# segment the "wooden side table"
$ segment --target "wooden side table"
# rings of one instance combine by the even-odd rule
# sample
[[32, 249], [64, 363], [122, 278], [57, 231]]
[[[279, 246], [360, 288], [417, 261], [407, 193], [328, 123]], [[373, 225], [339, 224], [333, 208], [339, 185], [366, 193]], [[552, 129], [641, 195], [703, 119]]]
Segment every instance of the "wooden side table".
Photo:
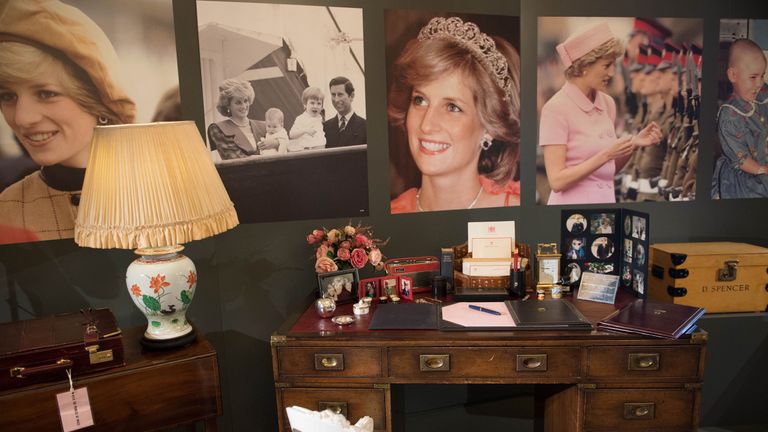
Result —
[[[196, 342], [184, 348], [160, 352], [143, 352], [139, 342], [144, 328], [133, 328], [124, 332], [125, 366], [75, 378], [75, 388], [87, 387], [95, 425], [86, 430], [93, 431], [142, 431], [164, 429], [179, 425], [203, 421], [207, 430], [216, 431], [216, 416], [221, 415], [221, 397], [219, 373], [216, 353], [212, 346], [202, 335], [198, 335]], [[65, 380], [52, 383], [45, 383], [12, 390], [0, 391], [0, 430], [27, 431], [61, 431], [61, 425], [56, 398], [57, 393], [68, 391], [69, 383]]]

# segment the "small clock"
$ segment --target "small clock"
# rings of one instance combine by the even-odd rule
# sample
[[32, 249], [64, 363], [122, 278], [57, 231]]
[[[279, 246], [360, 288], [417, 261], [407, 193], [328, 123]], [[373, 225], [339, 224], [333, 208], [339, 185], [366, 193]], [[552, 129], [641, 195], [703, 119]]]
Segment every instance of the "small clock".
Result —
[[537, 281], [536, 288], [550, 288], [560, 280], [560, 260], [561, 254], [557, 253], [557, 247], [556, 243], [551, 243], [547, 244], [539, 244], [537, 247]]

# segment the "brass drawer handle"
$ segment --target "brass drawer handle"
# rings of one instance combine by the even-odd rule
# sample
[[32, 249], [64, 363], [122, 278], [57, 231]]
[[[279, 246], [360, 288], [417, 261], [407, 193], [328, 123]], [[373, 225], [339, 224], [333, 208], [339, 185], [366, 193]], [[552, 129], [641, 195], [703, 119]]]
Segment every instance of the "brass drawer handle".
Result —
[[439, 354], [437, 355], [420, 355], [420, 370], [425, 372], [440, 371], [446, 371], [450, 370], [450, 354]]
[[319, 411], [323, 411], [327, 409], [331, 410], [335, 414], [341, 414], [346, 417], [348, 413], [348, 402], [326, 401], [319, 401], [318, 403]]
[[648, 420], [654, 418], [655, 410], [655, 404], [652, 402], [645, 402], [641, 403], [624, 403], [624, 419], [629, 420]]
[[628, 357], [628, 370], [633, 371], [641, 371], [658, 370], [660, 366], [660, 353], [630, 353]]
[[522, 355], [518, 354], [516, 358], [517, 371], [547, 371], [547, 354], [530, 354]]
[[315, 369], [320, 371], [325, 370], [330, 370], [339, 371], [344, 370], [344, 356], [341, 352], [336, 354], [315, 354]]

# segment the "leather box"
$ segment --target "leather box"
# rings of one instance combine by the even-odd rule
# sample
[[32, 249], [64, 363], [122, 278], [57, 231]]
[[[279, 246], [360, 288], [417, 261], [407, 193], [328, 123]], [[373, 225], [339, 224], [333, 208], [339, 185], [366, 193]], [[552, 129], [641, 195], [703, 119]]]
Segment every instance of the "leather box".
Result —
[[719, 312], [741, 312], [764, 311], [768, 303], [768, 249], [750, 244], [729, 242], [703, 242], [701, 243], [681, 243], [651, 244], [649, 255], [650, 270], [648, 278], [648, 296], [652, 300], [705, 308], [708, 313]]
[[123, 365], [123, 347], [121, 331], [117, 326], [115, 318], [110, 309], [97, 309], [0, 324], [0, 390], [12, 389], [42, 382], [67, 381], [67, 369], [71, 370], [73, 378], [93, 372]]

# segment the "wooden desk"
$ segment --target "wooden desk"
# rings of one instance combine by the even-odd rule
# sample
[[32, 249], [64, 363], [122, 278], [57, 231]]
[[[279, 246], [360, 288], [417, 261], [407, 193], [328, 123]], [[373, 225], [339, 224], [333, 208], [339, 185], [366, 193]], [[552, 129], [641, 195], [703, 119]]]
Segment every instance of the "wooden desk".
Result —
[[[392, 331], [367, 331], [372, 313], [362, 317], [350, 326], [340, 327], [327, 320], [319, 319], [312, 306], [299, 317], [274, 334], [271, 339], [279, 431], [290, 431], [284, 407], [297, 405], [316, 410], [330, 408], [346, 415], [352, 423], [365, 415], [373, 417], [376, 431], [393, 431], [391, 384], [441, 383], [448, 384], [536, 384], [537, 430], [577, 432], [615, 431], [697, 431], [707, 334], [701, 330], [686, 339], [670, 340], [602, 331], [533, 331], [461, 332], [396, 330]], [[572, 300], [593, 324], [614, 310], [614, 305]], [[617, 308], [632, 300], [630, 294], [622, 294], [617, 301]], [[342, 305], [336, 314], [351, 314], [351, 305]]]
[[[204, 420], [207, 430], [216, 430], [216, 416], [221, 414], [220, 384], [216, 353], [211, 345], [202, 335], [198, 335], [197, 341], [188, 347], [162, 352], [142, 352], [139, 341], [144, 329], [136, 328], [124, 331], [125, 366], [112, 369], [75, 379], [75, 388], [87, 387], [95, 424], [87, 431], [141, 431], [166, 429], [179, 425]], [[56, 399], [56, 393], [68, 391], [69, 383], [60, 381], [0, 392], [0, 431], [62, 431]]]

